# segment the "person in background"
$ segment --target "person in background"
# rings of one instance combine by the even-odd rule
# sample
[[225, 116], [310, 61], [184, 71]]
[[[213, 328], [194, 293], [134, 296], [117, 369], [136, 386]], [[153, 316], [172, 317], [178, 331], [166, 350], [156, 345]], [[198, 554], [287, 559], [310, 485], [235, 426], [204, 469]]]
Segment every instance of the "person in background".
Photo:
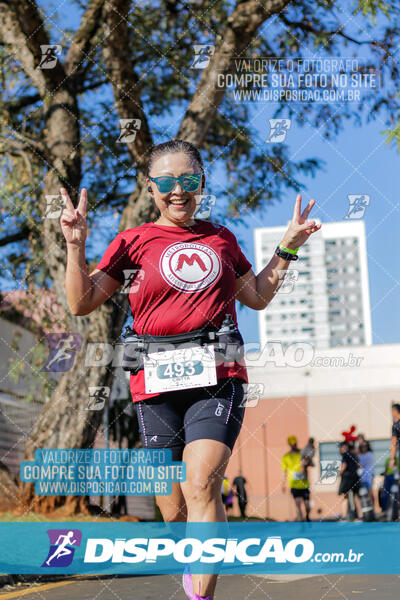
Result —
[[392, 406], [392, 415], [393, 423], [392, 427], [391, 448], [390, 463], [389, 465], [392, 470], [396, 462], [395, 461], [396, 451], [399, 446], [400, 449], [399, 439], [400, 441], [400, 404], [395, 402]]
[[344, 441], [340, 443], [339, 447], [342, 458], [342, 463], [339, 472], [341, 479], [338, 492], [338, 496], [342, 495], [346, 498], [348, 497], [348, 493], [353, 490], [355, 506], [358, 518], [361, 514], [361, 504], [358, 494], [360, 486], [360, 478], [357, 471], [360, 467], [357, 454], [356, 455], [354, 445]]
[[307, 445], [301, 450], [301, 456], [304, 474], [307, 478], [307, 468], [314, 466], [313, 458], [315, 455], [315, 449], [314, 438], [309, 438]]
[[236, 489], [236, 495], [238, 499], [239, 508], [240, 510], [241, 516], [244, 520], [246, 517], [246, 508], [248, 500], [247, 499], [247, 495], [245, 487], [247, 481], [241, 474], [237, 476], [233, 481], [233, 485]]
[[282, 492], [286, 493], [286, 484], [288, 480], [291, 493], [295, 502], [297, 513], [298, 521], [304, 521], [302, 505], [304, 502], [305, 514], [305, 520], [310, 521], [309, 512], [310, 514], [310, 484], [307, 475], [307, 471], [308, 467], [304, 467], [302, 463], [301, 452], [297, 445], [297, 439], [295, 435], [290, 435], [287, 440], [290, 450], [283, 456], [281, 466], [283, 471], [282, 484]]
[[383, 473], [381, 473], [384, 477], [383, 487], [381, 488], [380, 501], [379, 503], [383, 513], [385, 513], [388, 505], [389, 496], [391, 491], [392, 486], [395, 482], [394, 468], [396, 468], [399, 473], [400, 469], [400, 461], [398, 455], [395, 458], [395, 465], [392, 469], [390, 466], [390, 457], [387, 458], [384, 463], [384, 469]]
[[221, 487], [221, 491], [222, 499], [227, 514], [232, 507], [233, 505], [233, 489], [231, 485], [229, 480], [226, 475], [224, 475]]
[[365, 436], [365, 434], [361, 433], [357, 435], [357, 439], [355, 443], [357, 449], [358, 448], [359, 448], [362, 443], [367, 442], [367, 440]]
[[374, 477], [374, 459], [372, 450], [369, 442], [364, 439], [359, 442], [358, 450], [359, 452], [358, 456], [358, 460], [363, 470], [361, 477], [361, 483], [364, 484], [367, 489], [372, 502], [373, 504], [374, 501], [372, 489], [372, 485]]

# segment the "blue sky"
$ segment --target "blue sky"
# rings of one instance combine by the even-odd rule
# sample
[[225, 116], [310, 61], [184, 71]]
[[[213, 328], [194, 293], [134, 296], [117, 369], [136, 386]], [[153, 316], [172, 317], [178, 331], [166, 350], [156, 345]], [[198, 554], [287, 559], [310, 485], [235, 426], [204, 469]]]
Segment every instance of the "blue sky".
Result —
[[[400, 157], [395, 146], [385, 143], [385, 137], [380, 133], [386, 128], [379, 120], [358, 128], [348, 123], [335, 141], [327, 141], [309, 127], [289, 130], [286, 141], [292, 154], [299, 150], [298, 158], [317, 156], [326, 162], [324, 171], [319, 171], [314, 179], [310, 178], [299, 179], [308, 186], [303, 195], [303, 206], [313, 197], [317, 201], [310, 216], [321, 218], [321, 223], [342, 220], [347, 211], [347, 194], [369, 194], [371, 199], [364, 216], [366, 230], [373, 339], [374, 344], [400, 342], [400, 270], [397, 255], [400, 232], [399, 189], [400, 172], [399, 165]], [[295, 193], [286, 196], [283, 202], [270, 207], [260, 215], [246, 217], [247, 229], [243, 227], [231, 228], [243, 242], [242, 249], [254, 266], [254, 250], [253, 233], [255, 227], [285, 225], [291, 217], [295, 198]], [[239, 324], [247, 339], [258, 327], [257, 312], [246, 308], [238, 312]]]

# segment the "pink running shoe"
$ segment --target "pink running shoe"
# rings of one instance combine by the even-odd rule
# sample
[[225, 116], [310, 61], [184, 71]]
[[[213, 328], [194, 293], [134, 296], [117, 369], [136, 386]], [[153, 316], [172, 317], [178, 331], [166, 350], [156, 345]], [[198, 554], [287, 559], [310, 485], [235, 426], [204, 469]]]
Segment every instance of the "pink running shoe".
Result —
[[183, 588], [189, 600], [194, 600], [193, 582], [192, 577], [190, 570], [190, 568], [188, 564], [186, 564], [182, 578], [182, 582]]
[[[193, 585], [192, 575], [191, 574], [189, 565], [187, 564], [185, 567], [182, 579], [182, 584], [185, 592], [189, 600], [213, 600], [209, 597], [202, 597], [198, 594], [194, 594]], [[199, 584], [199, 593], [200, 591], [200, 582]]]

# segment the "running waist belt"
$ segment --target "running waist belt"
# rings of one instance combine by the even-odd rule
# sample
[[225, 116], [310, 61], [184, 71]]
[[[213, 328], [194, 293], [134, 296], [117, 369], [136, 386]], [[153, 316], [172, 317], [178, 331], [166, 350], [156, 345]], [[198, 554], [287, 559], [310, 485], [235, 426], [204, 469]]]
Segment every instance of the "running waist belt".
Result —
[[239, 362], [243, 357], [243, 338], [229, 315], [228, 314], [219, 329], [215, 328], [200, 329], [181, 334], [160, 336], [145, 334], [139, 336], [131, 327], [127, 326], [122, 336], [124, 348], [121, 368], [134, 374], [144, 368], [143, 356], [153, 352], [159, 352], [168, 350], [201, 346], [208, 344], [214, 344], [216, 359], [222, 362]]

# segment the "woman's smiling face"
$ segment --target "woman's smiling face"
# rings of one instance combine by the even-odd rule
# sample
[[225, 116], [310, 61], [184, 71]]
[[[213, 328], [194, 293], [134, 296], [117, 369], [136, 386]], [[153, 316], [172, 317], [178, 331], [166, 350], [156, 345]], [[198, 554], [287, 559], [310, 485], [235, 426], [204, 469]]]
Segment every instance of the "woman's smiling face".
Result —
[[[152, 190], [152, 195], [156, 205], [160, 211], [161, 217], [155, 222], [161, 225], [178, 226], [188, 226], [196, 224], [193, 218], [196, 207], [196, 197], [202, 193], [205, 179], [204, 175], [197, 190], [190, 192], [183, 190], [178, 180], [173, 190], [168, 193], [161, 193], [158, 189], [156, 183], [147, 178], [146, 183]], [[188, 175], [202, 172], [200, 168], [185, 152], [165, 153], [153, 163], [150, 174], [151, 177], [169, 176], [178, 177], [182, 175]]]

